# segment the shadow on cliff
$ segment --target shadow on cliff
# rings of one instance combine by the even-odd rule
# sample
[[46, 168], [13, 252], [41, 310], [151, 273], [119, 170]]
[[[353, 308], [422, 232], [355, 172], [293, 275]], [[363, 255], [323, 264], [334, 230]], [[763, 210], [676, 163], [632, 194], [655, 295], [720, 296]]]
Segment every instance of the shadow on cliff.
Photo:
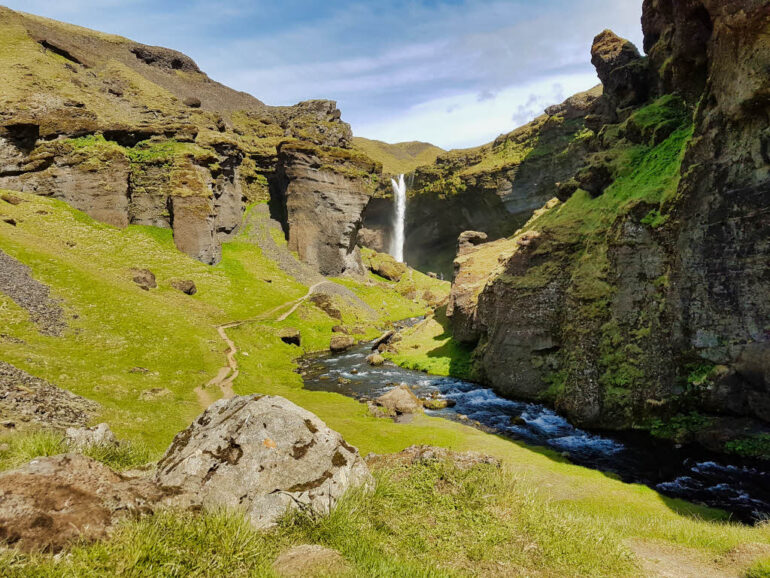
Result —
[[442, 344], [429, 351], [426, 355], [429, 359], [449, 359], [449, 375], [469, 381], [476, 381], [478, 377], [473, 369], [472, 358], [474, 347], [457, 342], [452, 337], [450, 321], [446, 315], [446, 305], [436, 309], [434, 316], [435, 320], [441, 325], [443, 332], [432, 339], [437, 342]]

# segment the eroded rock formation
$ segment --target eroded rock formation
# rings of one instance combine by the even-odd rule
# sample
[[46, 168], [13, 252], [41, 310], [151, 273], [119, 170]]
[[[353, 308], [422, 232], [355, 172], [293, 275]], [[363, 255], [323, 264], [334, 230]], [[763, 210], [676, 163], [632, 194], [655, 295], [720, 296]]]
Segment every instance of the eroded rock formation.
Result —
[[358, 245], [358, 233], [362, 224], [362, 215], [370, 199], [372, 191], [371, 175], [379, 170], [377, 165], [365, 156], [341, 149], [326, 150], [299, 144], [286, 143], [280, 147], [278, 184], [285, 211], [285, 219], [287, 224], [289, 249], [297, 252], [303, 261], [315, 267], [324, 275], [336, 276], [345, 273], [362, 275], [364, 271]]
[[[98, 220], [120, 228], [132, 224], [172, 228], [177, 248], [202, 262], [212, 264], [221, 259], [221, 245], [240, 229], [245, 203], [268, 199], [278, 168], [278, 146], [285, 141], [301, 141], [306, 148], [349, 150], [353, 136], [333, 101], [313, 100], [290, 107], [271, 107], [244, 93], [235, 91], [210, 80], [189, 57], [169, 49], [142, 45], [120, 37], [109, 37], [40, 18], [34, 18], [0, 7], [0, 30], [7, 42], [0, 59], [4, 86], [0, 91], [0, 187], [59, 198]], [[337, 194], [341, 180], [319, 179], [320, 193]], [[339, 242], [356, 241], [355, 231], [340, 234]], [[352, 221], [358, 221], [363, 207], [351, 203], [346, 210], [360, 212]], [[360, 266], [353, 254], [347, 266]], [[328, 241], [318, 238], [319, 246]]]

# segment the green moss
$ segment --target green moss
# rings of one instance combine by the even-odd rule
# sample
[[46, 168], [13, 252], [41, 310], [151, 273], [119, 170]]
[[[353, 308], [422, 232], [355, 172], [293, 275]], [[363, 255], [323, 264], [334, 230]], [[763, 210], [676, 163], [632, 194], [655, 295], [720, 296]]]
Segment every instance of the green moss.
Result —
[[663, 127], [670, 126], [671, 123], [678, 127], [688, 123], [692, 116], [683, 100], [680, 96], [672, 94], [668, 94], [661, 97], [657, 100], [633, 113], [626, 123], [626, 127], [632, 124], [639, 129], [642, 133], [654, 131]]
[[664, 225], [669, 219], [669, 215], [662, 215], [658, 209], [651, 211], [642, 219], [641, 223], [646, 225], [652, 228], [658, 228]]
[[126, 149], [128, 156], [133, 163], [161, 165], [170, 165], [179, 157], [191, 158], [200, 164], [215, 164], [217, 157], [213, 152], [192, 143], [179, 142], [172, 139], [156, 140], [144, 141], [132, 148]]
[[725, 448], [728, 452], [745, 457], [759, 458], [764, 459], [770, 459], [770, 434], [759, 434], [752, 436], [746, 437], [730, 441], [725, 444]]
[[650, 431], [654, 436], [681, 442], [685, 442], [690, 440], [691, 436], [699, 431], [711, 426], [714, 422], [714, 418], [703, 415], [697, 412], [692, 412], [688, 414], [681, 414], [665, 419], [656, 419], [651, 422], [650, 427]]

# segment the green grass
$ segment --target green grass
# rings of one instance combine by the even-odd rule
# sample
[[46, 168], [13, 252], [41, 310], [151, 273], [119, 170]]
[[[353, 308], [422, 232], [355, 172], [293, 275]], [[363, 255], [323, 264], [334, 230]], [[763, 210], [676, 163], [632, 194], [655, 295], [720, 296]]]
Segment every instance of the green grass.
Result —
[[[71, 451], [63, 435], [59, 432], [44, 430], [39, 430], [4, 436], [0, 439], [7, 447], [0, 451], [0, 471], [11, 469], [26, 463], [35, 458], [58, 455]], [[83, 448], [78, 452], [106, 464], [116, 470], [125, 470], [145, 465], [153, 461], [153, 455], [147, 447], [141, 444], [124, 441], [116, 446], [94, 445]]]
[[[222, 263], [210, 268], [175, 250], [170, 230], [132, 226], [122, 231], [99, 223], [57, 201], [21, 194], [27, 201], [16, 207], [3, 202], [0, 211], [17, 219], [20, 226], [0, 228], [0, 248], [32, 268], [36, 278], [52, 287], [52, 295], [63, 303], [69, 327], [62, 337], [44, 337], [30, 321], [27, 314], [7, 297], [0, 295], [5, 325], [3, 332], [23, 342], [0, 340], [0, 354], [5, 361], [68, 390], [101, 403], [103, 410], [95, 419], [109, 422], [118, 436], [145, 444], [157, 455], [201, 410], [193, 389], [212, 378], [224, 363], [224, 345], [214, 327], [225, 322], [254, 318], [305, 295], [308, 288], [288, 277], [248, 239], [248, 231], [224, 246]], [[309, 349], [327, 348], [332, 325], [338, 323], [308, 304], [284, 322], [307, 330]], [[381, 317], [367, 321], [370, 328], [420, 307], [399, 295], [379, 289], [363, 288], [364, 297], [387, 295], [389, 307], [381, 310]], [[132, 282], [131, 267], [150, 268], [157, 276], [159, 287], [151, 292], [142, 291]], [[199, 292], [190, 298], [169, 286], [174, 279], [194, 279]], [[140, 393], [155, 388], [168, 389], [172, 395], [162, 400], [144, 401]], [[288, 367], [304, 349], [277, 352]], [[339, 304], [351, 322], [360, 313], [347, 303]], [[297, 324], [297, 317], [305, 314], [308, 319]], [[273, 351], [253, 353], [261, 358]], [[134, 372], [133, 368], [145, 368], [147, 372]]]
[[354, 148], [362, 152], [374, 160], [382, 164], [383, 172], [391, 175], [412, 173], [417, 167], [431, 164], [445, 151], [429, 143], [413, 142], [408, 142], [393, 144], [354, 136], [353, 143]]
[[462, 471], [449, 463], [439, 462], [410, 466], [388, 465], [377, 472], [377, 486], [373, 493], [356, 492], [346, 497], [329, 517], [317, 518], [299, 513], [287, 516], [275, 530], [265, 533], [254, 532], [238, 514], [215, 513], [197, 516], [164, 512], [147, 519], [122, 524], [110, 542], [73, 548], [64, 559], [54, 562], [47, 556], [0, 556], [0, 573], [5, 576], [63, 576], [82, 575], [177, 576], [200, 575], [257, 576], [272, 575], [271, 564], [280, 551], [295, 543], [321, 544], [338, 550], [351, 565], [351, 576], [456, 576], [482, 573], [517, 574], [545, 571], [549, 575], [576, 576], [607, 576], [630, 575], [635, 571], [629, 551], [595, 522], [576, 529], [570, 526], [571, 519], [534, 491], [493, 465], [481, 465]]
[[386, 357], [400, 366], [436, 375], [457, 377], [471, 380], [475, 377], [471, 360], [472, 350], [452, 339], [445, 307], [440, 307], [434, 314], [415, 326], [404, 331], [401, 335], [401, 340], [395, 343], [396, 353], [385, 352]]
[[770, 577], [770, 557], [759, 560], [750, 566], [746, 573], [746, 578], [766, 578]]

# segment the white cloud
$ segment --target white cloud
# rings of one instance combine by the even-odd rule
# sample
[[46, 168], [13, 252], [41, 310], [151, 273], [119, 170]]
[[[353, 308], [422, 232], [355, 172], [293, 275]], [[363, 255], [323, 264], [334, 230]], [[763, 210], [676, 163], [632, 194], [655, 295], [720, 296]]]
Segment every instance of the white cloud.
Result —
[[581, 73], [543, 79], [503, 89], [492, 99], [480, 101], [476, 93], [468, 93], [427, 101], [391, 117], [353, 126], [355, 134], [390, 142], [425, 140], [446, 149], [476, 146], [490, 141], [500, 134], [508, 132], [541, 114], [546, 107], [563, 101], [565, 96], [589, 89], [598, 83], [596, 76], [590, 73]]

